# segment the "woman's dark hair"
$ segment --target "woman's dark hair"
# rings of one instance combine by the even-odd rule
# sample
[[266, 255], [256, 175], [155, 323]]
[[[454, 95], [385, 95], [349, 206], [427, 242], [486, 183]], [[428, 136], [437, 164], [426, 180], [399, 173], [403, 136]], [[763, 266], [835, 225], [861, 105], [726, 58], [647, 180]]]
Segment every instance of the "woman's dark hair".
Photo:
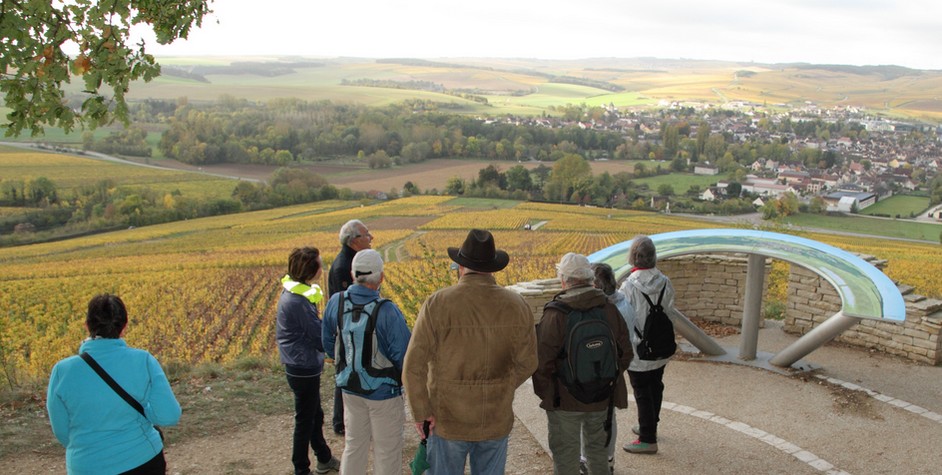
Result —
[[295, 281], [304, 283], [308, 282], [316, 276], [321, 266], [318, 260], [319, 256], [319, 249], [311, 247], [295, 248], [289, 256], [288, 267], [288, 274], [291, 279]]
[[613, 270], [610, 265], [603, 263], [595, 263], [590, 265], [595, 275], [594, 286], [602, 291], [607, 295], [613, 295], [616, 289], [616, 284]]
[[88, 310], [86, 320], [86, 324], [91, 337], [97, 337], [114, 339], [119, 338], [128, 321], [128, 316], [125, 304], [118, 296], [110, 294], [100, 294], [93, 297], [88, 304]]

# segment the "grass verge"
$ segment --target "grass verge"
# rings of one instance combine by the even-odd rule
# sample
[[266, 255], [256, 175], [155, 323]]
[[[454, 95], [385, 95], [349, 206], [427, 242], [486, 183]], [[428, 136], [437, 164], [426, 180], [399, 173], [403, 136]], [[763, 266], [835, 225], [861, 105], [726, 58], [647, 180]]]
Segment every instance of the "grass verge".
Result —
[[919, 240], [934, 242], [939, 242], [942, 225], [934, 223], [915, 222], [906, 220], [861, 217], [855, 216], [817, 215], [804, 213], [787, 217], [787, 222], [793, 225], [814, 228], [878, 236]]
[[[293, 395], [287, 384], [282, 367], [275, 358], [249, 357], [223, 365], [211, 363], [194, 366], [167, 365], [165, 369], [183, 413], [179, 425], [163, 429], [169, 444], [210, 436], [223, 434], [249, 426], [263, 417], [282, 413], [293, 414]], [[12, 389], [7, 388], [0, 391], [0, 465], [7, 459], [22, 453], [30, 452], [41, 455], [64, 455], [64, 449], [55, 439], [50, 428], [45, 406], [45, 381], [38, 381]], [[333, 400], [333, 367], [328, 365], [322, 378], [322, 397], [325, 402]]]

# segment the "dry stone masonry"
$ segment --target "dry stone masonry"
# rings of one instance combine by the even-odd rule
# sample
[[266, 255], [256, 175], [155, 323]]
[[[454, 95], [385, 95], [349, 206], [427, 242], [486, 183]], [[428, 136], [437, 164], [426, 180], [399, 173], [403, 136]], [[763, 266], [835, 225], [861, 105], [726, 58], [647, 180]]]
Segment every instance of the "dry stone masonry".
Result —
[[[901, 323], [892, 323], [866, 319], [841, 334], [836, 341], [862, 347], [870, 348], [905, 357], [911, 360], [936, 365], [942, 363], [939, 338], [942, 325], [942, 301], [914, 294], [912, 287], [901, 285], [900, 290], [906, 303], [906, 321]], [[841, 301], [833, 287], [826, 281], [807, 269], [792, 265], [789, 280], [787, 307], [784, 330], [792, 333], [804, 334], [841, 309]], [[877, 261], [869, 256], [860, 256], [880, 268], [885, 267], [885, 261]]]

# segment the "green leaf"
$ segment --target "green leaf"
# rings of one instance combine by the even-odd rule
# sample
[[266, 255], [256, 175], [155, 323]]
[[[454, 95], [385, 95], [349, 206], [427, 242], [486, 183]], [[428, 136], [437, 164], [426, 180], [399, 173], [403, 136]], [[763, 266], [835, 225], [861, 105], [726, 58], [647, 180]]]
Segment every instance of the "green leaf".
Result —
[[[44, 125], [54, 125], [69, 130], [78, 122], [93, 128], [111, 122], [112, 111], [99, 92], [103, 82], [114, 89], [114, 111], [119, 117], [128, 113], [124, 95], [131, 81], [142, 77], [147, 81], [159, 75], [159, 67], [152, 56], [143, 54], [145, 45], [132, 46], [129, 31], [132, 26], [144, 24], [152, 26], [161, 44], [185, 37], [193, 26], [200, 26], [204, 16], [210, 12], [209, 3], [213, 0], [115, 0], [107, 2], [96, 0], [74, 0], [59, 2], [33, 0], [11, 1], [4, 0], [0, 20], [0, 36], [3, 47], [0, 51], [0, 70], [7, 73], [0, 78], [0, 86], [8, 112], [6, 135], [18, 135], [27, 128], [34, 134], [42, 133]], [[93, 95], [84, 101], [79, 114], [63, 105], [63, 84], [70, 83], [69, 58], [61, 52], [61, 44], [72, 43], [79, 46], [79, 52], [90, 59], [92, 67], [82, 78], [86, 92]]]

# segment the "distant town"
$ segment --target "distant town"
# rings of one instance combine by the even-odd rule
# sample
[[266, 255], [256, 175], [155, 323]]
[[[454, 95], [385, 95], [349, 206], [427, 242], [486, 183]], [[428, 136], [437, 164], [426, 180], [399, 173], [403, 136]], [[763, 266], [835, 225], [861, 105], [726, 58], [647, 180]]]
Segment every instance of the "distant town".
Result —
[[[696, 140], [699, 127], [708, 126], [710, 134], [721, 133], [732, 144], [756, 143], [781, 144], [791, 150], [791, 161], [759, 156], [750, 163], [735, 162], [723, 164], [723, 160], [690, 162], [689, 157], [684, 165], [698, 175], [726, 175], [740, 163], [746, 169], [739, 172], [739, 193], [756, 195], [755, 205], [760, 206], [767, 200], [791, 193], [806, 203], [817, 197], [823, 198], [827, 211], [856, 212], [897, 193], [911, 192], [926, 186], [942, 170], [942, 125], [917, 123], [875, 116], [860, 108], [850, 107], [823, 109], [809, 103], [799, 108], [780, 106], [773, 109], [761, 104], [733, 102], [720, 106], [702, 103], [676, 103], [662, 102], [659, 109], [620, 110], [612, 105], [604, 107], [604, 114], [588, 120], [572, 120], [548, 117], [505, 120], [516, 125], [535, 125], [549, 127], [577, 126], [586, 129], [615, 132], [663, 147], [666, 138], [663, 124], [683, 124], [688, 142]], [[699, 199], [712, 202], [740, 195], [730, 194], [730, 179], [719, 179], [715, 185], [701, 191]], [[793, 131], [797, 124], [815, 124], [814, 134], [798, 134]], [[810, 165], [796, 159], [803, 156], [833, 157]], [[932, 218], [942, 219], [942, 206], [931, 213]], [[679, 156], [688, 157], [681, 143]], [[847, 134], [832, 134], [834, 128]]]

